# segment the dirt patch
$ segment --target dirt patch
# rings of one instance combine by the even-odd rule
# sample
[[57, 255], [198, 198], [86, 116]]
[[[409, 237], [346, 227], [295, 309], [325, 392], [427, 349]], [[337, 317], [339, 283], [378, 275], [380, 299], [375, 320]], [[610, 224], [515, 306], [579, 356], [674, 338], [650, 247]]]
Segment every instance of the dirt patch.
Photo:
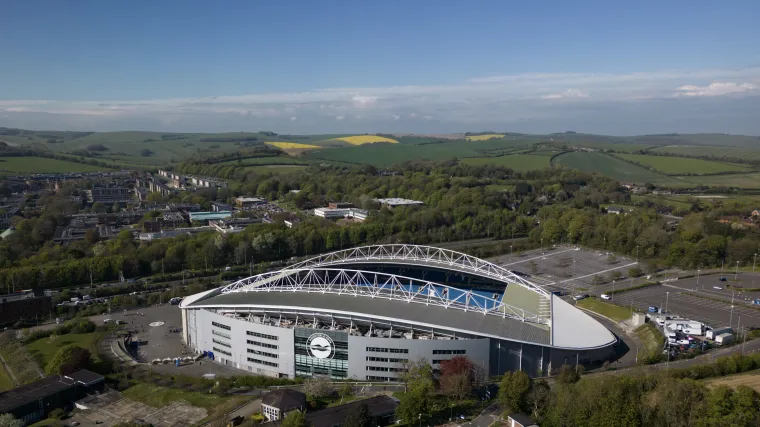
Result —
[[78, 410], [72, 420], [78, 421], [84, 425], [94, 424], [98, 422], [105, 427], [109, 427], [123, 422], [138, 421], [158, 427], [177, 427], [193, 425], [209, 415], [205, 409], [192, 406], [188, 403], [183, 401], [175, 401], [161, 408], [155, 408], [124, 397], [116, 391], [110, 391], [103, 394], [89, 397], [77, 402], [78, 406], [88, 408]]
[[709, 388], [721, 385], [725, 385], [734, 388], [743, 385], [753, 388], [755, 391], [760, 392], [760, 372], [753, 372], [755, 373], [742, 374], [705, 381]]

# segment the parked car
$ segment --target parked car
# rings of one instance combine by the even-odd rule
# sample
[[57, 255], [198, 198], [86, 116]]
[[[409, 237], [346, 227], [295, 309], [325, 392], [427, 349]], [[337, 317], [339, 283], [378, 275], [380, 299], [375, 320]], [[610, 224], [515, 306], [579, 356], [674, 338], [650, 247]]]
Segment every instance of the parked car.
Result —
[[722, 282], [726, 282], [727, 280], [727, 278], [725, 277], [720, 277], [719, 281], [720, 280]]
[[658, 307], [654, 306], [649, 306], [648, 308], [648, 312], [653, 313], [654, 313], [658, 312]]
[[713, 285], [713, 289], [719, 290], [723, 290], [723, 287], [715, 285], [714, 287]]
[[576, 301], [582, 300], [589, 297], [589, 295], [587, 294], [580, 294], [575, 296], [572, 298]]
[[611, 296], [607, 294], [601, 294], [601, 298], [604, 300], [611, 300]]

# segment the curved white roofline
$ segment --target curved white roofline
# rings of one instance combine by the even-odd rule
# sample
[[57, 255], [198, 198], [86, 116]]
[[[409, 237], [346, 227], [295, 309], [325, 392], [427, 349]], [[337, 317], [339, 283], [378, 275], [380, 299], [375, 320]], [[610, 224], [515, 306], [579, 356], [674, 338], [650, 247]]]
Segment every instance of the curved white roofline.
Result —
[[431, 246], [400, 244], [391, 244], [387, 245], [370, 245], [323, 254], [294, 264], [289, 268], [312, 267], [324, 267], [359, 261], [377, 261], [392, 260], [407, 264], [422, 266], [429, 266], [429, 264], [445, 267], [455, 271], [464, 271], [491, 278], [510, 284], [517, 284], [540, 294], [547, 298], [551, 295], [545, 290], [533, 283], [528, 281], [505, 268], [485, 260], [463, 253], [447, 249]]

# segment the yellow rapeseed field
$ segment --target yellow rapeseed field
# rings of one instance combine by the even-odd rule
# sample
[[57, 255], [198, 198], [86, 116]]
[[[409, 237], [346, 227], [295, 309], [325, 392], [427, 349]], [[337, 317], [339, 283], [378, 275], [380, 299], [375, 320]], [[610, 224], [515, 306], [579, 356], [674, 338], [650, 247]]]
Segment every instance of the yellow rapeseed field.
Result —
[[397, 140], [389, 138], [373, 135], [361, 135], [359, 136], [355, 136], [336, 138], [335, 139], [349, 143], [353, 145], [359, 145], [379, 142], [397, 144], [398, 142]]
[[466, 139], [472, 141], [483, 141], [493, 139], [502, 138], [506, 135], [502, 134], [482, 134], [484, 135], [479, 135], [467, 136]]
[[273, 146], [282, 149], [312, 149], [323, 148], [316, 145], [299, 143], [289, 142], [265, 142], [265, 144]]

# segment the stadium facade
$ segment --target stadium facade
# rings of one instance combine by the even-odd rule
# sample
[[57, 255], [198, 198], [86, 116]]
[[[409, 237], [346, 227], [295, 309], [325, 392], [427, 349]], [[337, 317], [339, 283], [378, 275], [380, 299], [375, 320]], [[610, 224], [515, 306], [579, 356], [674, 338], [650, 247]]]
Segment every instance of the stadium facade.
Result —
[[188, 346], [200, 352], [208, 352], [219, 363], [258, 374], [287, 378], [298, 376], [328, 375], [333, 378], [375, 381], [391, 381], [399, 377], [407, 362], [425, 358], [437, 369], [441, 361], [460, 355], [466, 356], [491, 376], [521, 369], [532, 376], [544, 375], [566, 364], [599, 362], [613, 358], [617, 338], [606, 327], [572, 305], [503, 267], [465, 254], [434, 247], [410, 245], [376, 245], [335, 252], [310, 259], [283, 269], [243, 279], [226, 286], [185, 298], [182, 303], [183, 338]]

